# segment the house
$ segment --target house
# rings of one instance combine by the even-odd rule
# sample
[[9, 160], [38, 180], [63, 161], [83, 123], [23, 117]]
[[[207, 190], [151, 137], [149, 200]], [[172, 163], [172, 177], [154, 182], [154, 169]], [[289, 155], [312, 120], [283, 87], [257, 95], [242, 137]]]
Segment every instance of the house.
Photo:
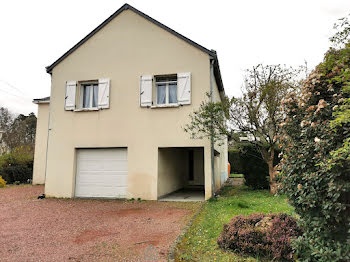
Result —
[[129, 5], [125, 4], [111, 16], [45, 70], [51, 75], [51, 97], [32, 101], [38, 105], [38, 121], [33, 183], [44, 184], [46, 196], [61, 197], [139, 198], [149, 200], [156, 200], [182, 189], [199, 192], [201, 199], [208, 199], [223, 183], [227, 177], [227, 140], [212, 149], [210, 139], [194, 140], [182, 129], [189, 120], [189, 114], [200, 106], [212, 89], [214, 101], [220, 101], [224, 94], [218, 59], [215, 51], [207, 49], [171, 29]]
[[240, 136], [239, 138], [240, 142], [244, 142], [246, 141], [251, 142], [256, 141], [260, 142], [261, 141], [260, 137], [256, 137], [252, 134], [248, 133], [246, 134], [244, 135], [246, 136]]

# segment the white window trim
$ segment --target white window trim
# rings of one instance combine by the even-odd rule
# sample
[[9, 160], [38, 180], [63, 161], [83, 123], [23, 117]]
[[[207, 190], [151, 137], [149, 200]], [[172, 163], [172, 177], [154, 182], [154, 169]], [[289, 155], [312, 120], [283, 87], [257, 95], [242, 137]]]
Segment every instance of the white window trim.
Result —
[[[158, 81], [160, 82], [155, 81], [156, 93], [156, 101], [155, 106], [151, 106], [151, 108], [155, 108], [172, 107], [177, 107], [179, 106], [178, 102], [174, 103], [169, 103], [169, 84], [176, 83], [177, 97], [177, 102], [178, 100], [178, 91], [177, 80], [175, 81]], [[158, 104], [158, 84], [165, 84], [166, 90], [166, 100], [164, 104]]]
[[[87, 111], [97, 111], [99, 110], [98, 105], [96, 107], [92, 107], [84, 108], [83, 105], [84, 90], [84, 86], [91, 85], [92, 87], [95, 85], [99, 86], [99, 84], [97, 80], [95, 82], [95, 80], [93, 81], [85, 81], [79, 82], [79, 108], [75, 109], [74, 111], [78, 112]], [[91, 88], [90, 99], [90, 105], [92, 105], [93, 99], [93, 88]]]

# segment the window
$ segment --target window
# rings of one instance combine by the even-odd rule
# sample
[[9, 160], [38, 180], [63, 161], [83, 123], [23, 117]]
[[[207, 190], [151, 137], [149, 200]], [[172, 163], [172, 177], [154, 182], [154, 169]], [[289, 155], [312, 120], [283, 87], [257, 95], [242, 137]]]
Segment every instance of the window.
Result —
[[156, 100], [158, 105], [177, 104], [178, 100], [177, 98], [178, 94], [177, 87], [177, 75], [169, 75], [165, 76], [157, 76], [155, 77], [156, 83], [156, 92], [157, 98]]
[[81, 107], [83, 109], [88, 109], [97, 108], [98, 106], [98, 83], [94, 83], [85, 83], [81, 84], [81, 91], [80, 95]]

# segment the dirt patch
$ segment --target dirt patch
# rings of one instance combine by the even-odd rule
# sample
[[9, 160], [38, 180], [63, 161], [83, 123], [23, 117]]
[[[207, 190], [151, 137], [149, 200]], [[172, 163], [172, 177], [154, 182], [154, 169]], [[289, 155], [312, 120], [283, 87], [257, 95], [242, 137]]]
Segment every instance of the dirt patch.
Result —
[[80, 244], [85, 242], [92, 241], [93, 241], [99, 238], [106, 236], [113, 235], [113, 233], [107, 231], [91, 230], [85, 230], [84, 232], [80, 234], [75, 238], [74, 243]]
[[57, 199], [36, 200], [36, 196], [44, 192], [43, 186], [18, 186], [0, 190], [0, 247], [0, 261], [144, 261], [146, 256], [150, 252], [157, 257], [157, 261], [166, 261], [169, 248], [193, 213], [200, 207], [201, 203], [169, 203], [153, 201], [132, 202], [113, 200]]

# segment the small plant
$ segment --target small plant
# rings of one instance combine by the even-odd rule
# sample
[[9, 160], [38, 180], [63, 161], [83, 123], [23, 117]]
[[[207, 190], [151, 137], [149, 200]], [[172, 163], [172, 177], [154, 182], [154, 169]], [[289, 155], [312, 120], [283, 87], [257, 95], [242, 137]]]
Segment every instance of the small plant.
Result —
[[2, 177], [1, 175], [0, 178], [0, 188], [2, 188], [6, 187], [6, 182]]
[[223, 230], [217, 241], [220, 248], [225, 250], [229, 250], [246, 255], [250, 255], [269, 258], [279, 261], [293, 261], [293, 251], [290, 243], [292, 239], [301, 235], [302, 231], [298, 228], [296, 220], [292, 217], [283, 213], [279, 214], [274, 214], [264, 215], [262, 212], [248, 216], [237, 216], [232, 219], [229, 224], [224, 225]]
[[21, 182], [19, 181], [15, 181], [14, 184], [16, 185], [20, 185]]

